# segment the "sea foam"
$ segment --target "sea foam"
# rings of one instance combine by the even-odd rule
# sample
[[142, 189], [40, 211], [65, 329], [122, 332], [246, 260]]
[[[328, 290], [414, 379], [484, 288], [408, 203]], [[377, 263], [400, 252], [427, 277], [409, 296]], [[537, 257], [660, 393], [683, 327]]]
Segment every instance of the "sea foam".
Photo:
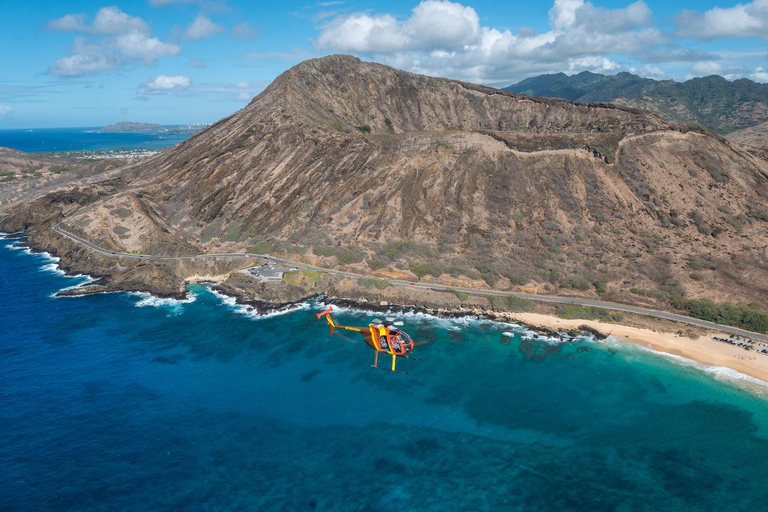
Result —
[[196, 295], [192, 293], [188, 293], [185, 299], [164, 298], [155, 296], [146, 292], [131, 292], [129, 294], [140, 298], [140, 300], [134, 304], [137, 307], [155, 307], [166, 308], [175, 315], [183, 314], [183, 305], [194, 302], [196, 299]]
[[302, 303], [275, 310], [270, 310], [265, 313], [259, 313], [253, 306], [242, 304], [238, 304], [236, 298], [217, 291], [211, 286], [205, 287], [209, 292], [220, 300], [222, 304], [229, 308], [234, 312], [248, 317], [255, 320], [269, 318], [282, 315], [301, 310], [309, 309], [311, 306], [309, 302]]
[[[682, 356], [653, 349], [649, 347], [638, 344], [633, 344], [641, 350], [676, 362], [684, 366], [693, 368], [700, 371], [711, 375], [718, 381], [735, 384], [740, 383], [745, 384], [754, 389], [762, 391], [764, 394], [768, 389], [768, 383], [762, 380], [740, 372], [734, 369], [726, 367], [705, 364]], [[626, 348], [627, 344], [610, 337], [606, 339], [614, 342], [618, 345]]]

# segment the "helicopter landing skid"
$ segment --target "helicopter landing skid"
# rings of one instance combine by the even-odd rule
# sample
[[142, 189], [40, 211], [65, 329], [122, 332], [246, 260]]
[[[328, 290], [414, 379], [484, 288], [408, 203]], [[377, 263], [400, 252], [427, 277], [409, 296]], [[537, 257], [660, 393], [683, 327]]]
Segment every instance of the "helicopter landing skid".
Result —
[[404, 375], [408, 375], [410, 373], [397, 370], [393, 370], [384, 367], [371, 365], [372, 368], [379, 369], [385, 371], [396, 373]]

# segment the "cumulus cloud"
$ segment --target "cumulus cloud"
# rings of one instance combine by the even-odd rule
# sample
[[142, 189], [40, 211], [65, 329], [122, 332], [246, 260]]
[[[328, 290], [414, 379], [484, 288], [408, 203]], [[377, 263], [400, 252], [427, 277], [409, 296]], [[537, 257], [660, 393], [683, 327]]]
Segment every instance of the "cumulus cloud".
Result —
[[182, 51], [178, 45], [164, 42], [152, 36], [150, 27], [143, 19], [126, 14], [116, 7], [104, 7], [98, 11], [89, 25], [86, 14], [71, 14], [52, 21], [47, 25], [51, 30], [81, 33], [74, 38], [70, 55], [57, 60], [46, 72], [55, 76], [70, 77], [115, 69], [129, 62], [135, 61], [147, 65], [154, 65], [158, 58], [177, 55]]
[[87, 15], [83, 13], [76, 14], [70, 14], [54, 20], [50, 21], [47, 26], [50, 30], [63, 32], [78, 31], [85, 31], [89, 29], [85, 24], [87, 19]]
[[184, 32], [183, 37], [188, 40], [198, 41], [218, 34], [224, 31], [223, 27], [213, 22], [206, 16], [200, 13]]
[[723, 73], [723, 66], [720, 62], [706, 61], [697, 62], [692, 65], [690, 69], [690, 75], [695, 76], [708, 76]]
[[741, 3], [729, 8], [716, 7], [702, 13], [689, 10], [684, 11], [676, 18], [676, 36], [708, 40], [723, 38], [761, 37], [768, 40], [768, 0], [754, 0], [748, 3]]
[[768, 83], [768, 70], [766, 70], [761, 67], [757, 67], [753, 73], [749, 76], [753, 81], [761, 83]]
[[14, 111], [13, 107], [6, 105], [0, 105], [0, 119], [10, 116], [13, 112]]
[[609, 9], [598, 7], [584, 0], [555, 0], [549, 14], [550, 30], [539, 33], [528, 30], [513, 31], [481, 25], [478, 15], [472, 7], [446, 0], [424, 0], [414, 8], [407, 19], [401, 20], [390, 14], [352, 13], [337, 17], [324, 25], [314, 45], [318, 49], [362, 54], [421, 73], [446, 75], [469, 80], [501, 84], [533, 74], [566, 70], [618, 71], [627, 68], [611, 57], [617, 54], [636, 56], [668, 43], [667, 37], [654, 27], [652, 14], [644, 0], [635, 1], [623, 8]]
[[149, 78], [148, 80], [139, 86], [138, 91], [141, 94], [162, 94], [166, 92], [186, 89], [190, 86], [191, 82], [190, 78], [185, 76], [167, 76], [162, 74], [158, 76]]
[[259, 31], [248, 22], [244, 22], [233, 27], [233, 35], [236, 39], [241, 40], [249, 40], [254, 39], [259, 36]]
[[479, 41], [480, 27], [478, 15], [472, 8], [448, 1], [434, 0], [425, 0], [413, 9], [411, 17], [404, 22], [398, 21], [394, 16], [387, 14], [373, 16], [365, 13], [357, 13], [337, 18], [326, 26], [317, 39], [317, 46], [321, 48], [331, 48], [359, 52], [373, 52], [407, 50], [415, 50], [456, 49]]

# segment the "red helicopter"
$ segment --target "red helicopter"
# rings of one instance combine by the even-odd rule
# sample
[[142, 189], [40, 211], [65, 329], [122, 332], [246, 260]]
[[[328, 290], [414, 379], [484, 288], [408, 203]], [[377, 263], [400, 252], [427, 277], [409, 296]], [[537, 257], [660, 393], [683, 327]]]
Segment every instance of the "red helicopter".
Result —
[[[383, 325], [370, 323], [368, 327], [360, 327], [337, 325], [333, 320], [329, 314], [334, 308], [330, 307], [322, 312], [317, 314], [318, 319], [325, 317], [330, 327], [330, 335], [333, 336], [335, 329], [341, 329], [349, 331], [357, 332], [363, 335], [365, 342], [375, 350], [374, 368], [378, 368], [399, 373], [407, 373], [405, 372], [397, 372], [396, 367], [396, 359], [398, 356], [416, 360], [421, 360], [409, 356], [415, 345], [413, 341], [405, 332], [398, 330], [389, 328]], [[392, 355], [392, 361], [391, 369], [378, 366], [378, 356], [379, 352]]]

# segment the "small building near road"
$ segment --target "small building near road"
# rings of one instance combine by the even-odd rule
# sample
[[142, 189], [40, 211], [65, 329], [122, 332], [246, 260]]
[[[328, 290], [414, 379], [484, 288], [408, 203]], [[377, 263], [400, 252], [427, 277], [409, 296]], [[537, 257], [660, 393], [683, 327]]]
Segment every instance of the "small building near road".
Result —
[[260, 266], [252, 267], [247, 269], [248, 274], [264, 282], [281, 282], [285, 273], [295, 270], [297, 268], [287, 267], [279, 267], [274, 264], [264, 264]]

